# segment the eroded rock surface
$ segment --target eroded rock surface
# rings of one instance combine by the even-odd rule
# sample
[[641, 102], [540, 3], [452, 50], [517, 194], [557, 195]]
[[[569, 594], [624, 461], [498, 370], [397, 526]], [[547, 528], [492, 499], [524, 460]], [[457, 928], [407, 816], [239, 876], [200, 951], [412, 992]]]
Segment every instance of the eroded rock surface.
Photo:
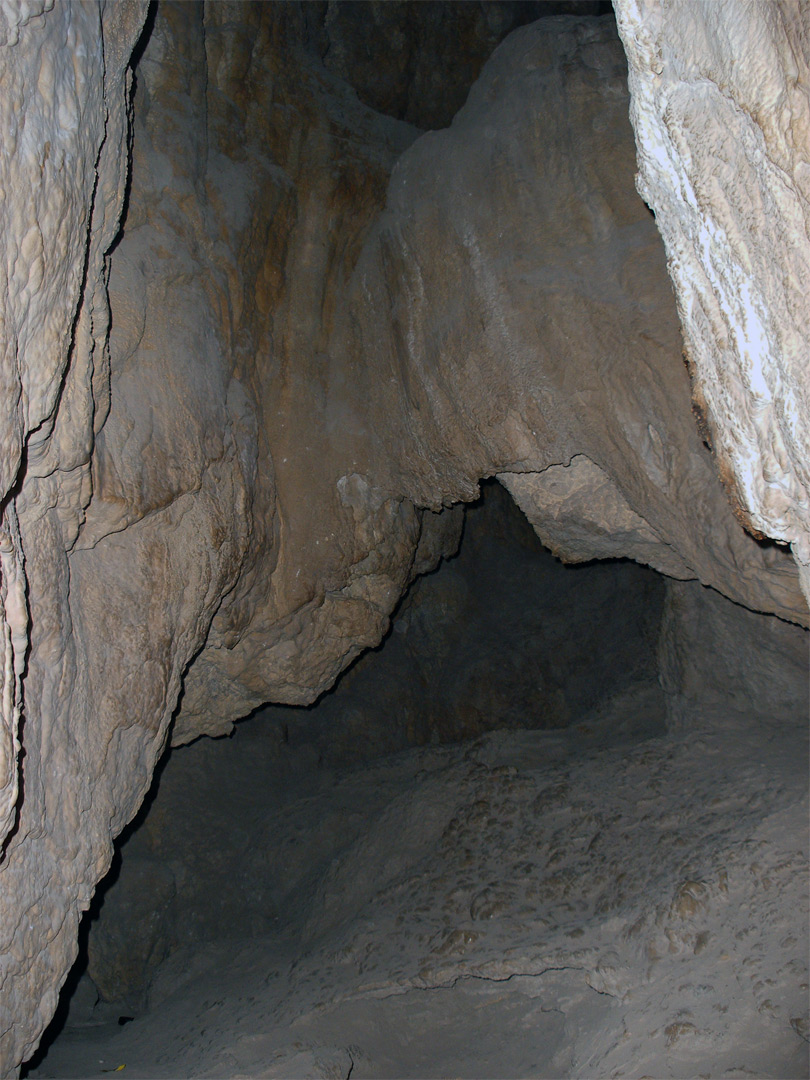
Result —
[[[124, 1063], [132, 1077], [212, 1076], [527, 1077], [748, 1075], [778, 1079], [807, 1076], [808, 894], [806, 723], [787, 711], [766, 733], [752, 718], [729, 731], [697, 719], [687, 734], [617, 743], [615, 721], [627, 713], [624, 708], [599, 729], [492, 733], [466, 746], [421, 748], [349, 769], [294, 773], [292, 763], [268, 762], [268, 740], [245, 723], [223, 747], [204, 741], [175, 752], [166, 776], [169, 801], [200, 808], [177, 817], [197, 873], [212, 873], [207, 911], [220, 907], [219, 942], [182, 948], [162, 966], [152, 986], [149, 1008], [123, 1029], [113, 1022], [68, 1031], [33, 1075], [46, 1077], [99, 1075]], [[253, 866], [228, 861], [229, 849], [211, 851], [210, 837], [223, 827], [209, 803], [227, 790], [234, 800], [239, 822], [233, 841], [253, 853]], [[248, 919], [233, 906], [234, 893], [266, 888]], [[264, 796], [249, 781], [258, 764], [276, 779]], [[252, 919], [260, 909], [281, 916], [262, 930]], [[171, 814], [151, 839], [170, 830]]]
[[668, 699], [669, 729], [684, 732], [692, 726], [694, 713], [711, 717], [717, 726], [731, 731], [742, 717], [755, 717], [764, 729], [783, 724], [788, 717], [810, 717], [810, 679], [807, 672], [810, 659], [810, 633], [772, 616], [757, 615], [696, 582], [669, 581], [658, 648], [660, 680]]
[[311, 3], [305, 9], [309, 41], [322, 58], [324, 65], [355, 88], [361, 101], [373, 109], [427, 130], [448, 127], [495, 46], [514, 29], [543, 17], [562, 15], [593, 16], [611, 12], [610, 3], [597, 0], [508, 0], [483, 4], [445, 3], [439, 0], [344, 0], [338, 3]]
[[[306, 19], [297, 4], [160, 4], [137, 74], [129, 208], [124, 235], [112, 250], [124, 201], [129, 57], [146, 13], [144, 5], [43, 4], [3, 11], [0, 184], [8, 268], [0, 285], [3, 338], [1, 432], [3, 671], [0, 821], [8, 835], [1, 871], [3, 1069], [11, 1069], [34, 1048], [71, 961], [79, 915], [110, 862], [112, 839], [138, 809], [183, 692], [171, 737], [178, 743], [223, 730], [260, 703], [313, 701], [361, 650], [378, 642], [407, 583], [452, 549], [457, 537], [441, 507], [476, 497], [480, 477], [500, 474], [542, 536], [566, 559], [630, 555], [683, 579], [695, 579], [752, 608], [806, 623], [807, 610], [788, 554], [760, 546], [738, 527], [692, 420], [678, 327], [658, 233], [632, 186], [634, 158], [623, 55], [611, 20], [543, 20], [502, 43], [449, 130], [429, 134], [367, 108], [307, 43]], [[25, 649], [23, 756], [16, 753]]]
[[271, 706], [257, 715], [301, 752], [318, 752], [324, 764], [342, 764], [413, 746], [470, 739], [495, 728], [560, 728], [582, 721], [621, 695], [648, 694], [650, 724], [663, 721], [664, 701], [658, 683], [656, 645], [665, 591], [662, 577], [629, 561], [566, 567], [545, 550], [522, 514], [498, 482], [482, 483], [482, 499], [465, 509], [463, 538], [459, 553], [434, 573], [416, 580], [395, 613], [390, 634], [378, 649], [366, 653], [342, 676], [335, 689], [308, 710]]
[[[585, 567], [564, 567], [546, 551], [500, 484], [488, 483], [481, 504], [467, 509], [460, 553], [436, 572], [415, 582], [394, 617], [391, 633], [379, 649], [366, 653], [315, 706], [307, 710], [271, 705], [239, 725], [233, 739], [171, 754], [142, 825], [123, 843], [117, 880], [96, 899], [87, 937], [88, 972], [103, 1000], [120, 1013], [142, 1013], [153, 972], [169, 953], [197, 942], [216, 941], [229, 925], [258, 938], [287, 924], [290, 893], [329, 859], [321, 850], [332, 833], [325, 817], [310, 836], [303, 825], [284, 868], [268, 855], [268, 825], [279, 809], [278, 798], [300, 785], [329, 783], [318, 776], [410, 747], [468, 740], [494, 729], [551, 729], [609, 723], [626, 737], [663, 731], [666, 701], [658, 684], [657, 641], [666, 589], [662, 577], [633, 563], [604, 562]], [[371, 809], [358, 804], [351, 821], [361, 824]], [[803, 639], [807, 632], [774, 620]]]
[[695, 401], [705, 417], [719, 465], [741, 519], [754, 531], [790, 543], [803, 575], [805, 594], [810, 595], [810, 406], [807, 373], [808, 319], [804, 285], [810, 271], [808, 204], [810, 197], [810, 52], [810, 12], [804, 4], [737, 3], [732, 0], [662, 5], [646, 0], [616, 0], [619, 28], [628, 56], [633, 121], [639, 153], [639, 189], [655, 212], [666, 246], [693, 377]]
[[[413, 406], [393, 460], [408, 462], [416, 501], [462, 491], [466, 476], [498, 471], [529, 516], [543, 520], [546, 495], [536, 475], [583, 457], [592, 463], [586, 521], [596, 535], [590, 556], [605, 555], [616, 500], [641, 517], [658, 550], [644, 554], [670, 573], [698, 579], [755, 608], [806, 618], [793, 568], [778, 550], [762, 550], [740, 531], [714, 478], [713, 464], [688, 411], [679, 332], [652, 219], [628, 189], [635, 161], [625, 152], [624, 63], [606, 20], [562, 24], [554, 37], [543, 22], [517, 31], [496, 51], [449, 131], [425, 135], [397, 163], [385, 213], [358, 266], [353, 299], [365, 354], [380, 343], [379, 326], [365, 328], [358, 293], [370, 290], [377, 311], [387, 295], [404, 297], [389, 333], [388, 377], [374, 382], [381, 387], [403, 370]], [[609, 502], [609, 518], [600, 533], [593, 520], [596, 497]], [[573, 500], [567, 514], [571, 529], [579, 523]], [[578, 538], [574, 558], [587, 557]]]
[[[542, 476], [549, 467], [575, 470], [587, 493], [565, 505], [566, 528], [578, 536], [552, 540], [556, 554], [573, 559], [629, 554], [681, 578], [695, 578], [756, 609], [807, 619], [794, 566], [783, 551], [757, 546], [736, 523], [690, 414], [688, 381], [680, 359], [680, 336], [655, 224], [631, 187], [634, 164], [622, 53], [609, 20], [544, 20], [513, 35], [497, 50], [450, 129], [414, 141], [414, 131], [362, 108], [312, 63], [297, 61], [298, 103], [310, 96], [310, 114], [290, 128], [278, 106], [284, 62], [262, 39], [272, 31], [294, 38], [292, 23], [255, 11], [250, 53], [244, 29], [218, 22], [214, 9], [206, 15], [206, 48], [218, 82], [207, 91], [207, 167], [228, 160], [228, 194], [251, 215], [208, 242], [223, 256], [222, 280], [240, 285], [235, 296], [210, 307], [233, 314], [212, 329], [245, 367], [235, 378], [257, 418], [256, 480], [249, 500], [276, 513], [255, 513], [241, 576], [214, 619], [206, 645], [188, 673], [173, 740], [226, 730], [230, 720], [267, 699], [299, 704], [313, 700], [362, 647], [378, 641], [409, 574], [421, 509], [472, 498], [480, 476], [498, 472], [541, 533], [557, 499]], [[172, 72], [156, 44], [150, 105], [158, 133], [176, 126], [174, 92], [161, 96], [159, 86]], [[271, 147], [255, 125], [238, 126], [246, 86], [279, 121]], [[246, 286], [238, 237], [268, 236], [252, 295]], [[290, 201], [286, 218], [277, 194], [262, 203], [252, 178], [260, 164]], [[167, 16], [161, 34], [194, 37], [183, 8]], [[202, 216], [221, 228], [211, 182], [198, 198]], [[238, 81], [224, 58], [241, 55]], [[384, 211], [380, 215], [387, 174], [396, 161]], [[618, 513], [630, 522], [612, 540]], [[275, 279], [277, 292], [255, 290]], [[307, 416], [303, 430], [289, 417]]]
[[[31, 1052], [56, 1005], [58, 989], [76, 954], [78, 919], [112, 854], [110, 821], [139, 800], [137, 768], [107, 752], [121, 717], [104, 716], [102, 702], [88, 699], [83, 681], [89, 663], [101, 668], [100, 657], [86, 654], [77, 639], [68, 558], [91, 494], [89, 465], [94, 439], [109, 409], [107, 254], [117, 232], [124, 198], [127, 158], [128, 61], [147, 11], [142, 3], [53, 5], [53, 1], [4, 6], [0, 23], [0, 219], [5, 257], [0, 275], [0, 462], [3, 685], [0, 742], [0, 1071], [4, 1076]], [[25, 719], [19, 739], [20, 677], [25, 669]], [[100, 624], [94, 630], [96, 647], [114, 628]]]

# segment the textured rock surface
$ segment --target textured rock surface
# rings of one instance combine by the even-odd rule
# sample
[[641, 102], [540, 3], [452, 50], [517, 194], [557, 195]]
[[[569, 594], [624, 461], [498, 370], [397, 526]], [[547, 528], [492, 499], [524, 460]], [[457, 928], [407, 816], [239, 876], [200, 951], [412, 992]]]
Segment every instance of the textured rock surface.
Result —
[[[0, 274], [0, 401], [0, 461], [3, 681], [0, 735], [0, 823], [4, 839], [0, 874], [0, 1073], [5, 1074], [32, 1050], [57, 1001], [57, 990], [76, 954], [78, 919], [112, 854], [109, 822], [139, 799], [137, 769], [125, 776], [130, 761], [106, 755], [113, 732], [99, 724], [99, 702], [89, 702], [81, 676], [100, 658], [83, 653], [70, 605], [68, 556], [90, 496], [89, 463], [94, 438], [109, 408], [107, 252], [117, 232], [124, 196], [129, 75], [126, 66], [147, 10], [143, 4], [50, 4], [4, 5], [0, 25], [0, 218], [5, 256]], [[18, 755], [19, 678], [28, 646], [22, 755]], [[96, 648], [113, 627], [96, 630]]]
[[[479, 476], [499, 472], [533, 521], [543, 520], [552, 498], [540, 476], [547, 467], [588, 462], [588, 494], [566, 518], [577, 539], [554, 545], [563, 558], [631, 554], [682, 578], [697, 577], [747, 605], [802, 620], [807, 618], [794, 567], [783, 551], [760, 548], [735, 522], [690, 415], [688, 382], [680, 360], [680, 338], [657, 231], [632, 189], [633, 155], [624, 84], [624, 60], [610, 21], [543, 21], [514, 35], [498, 49], [450, 130], [421, 137], [396, 163], [384, 214], [378, 217], [388, 170], [416, 133], [366, 110], [297, 51], [294, 20], [261, 7], [244, 15], [251, 32], [207, 12], [205, 42], [211, 76], [206, 96], [207, 151], [198, 168], [227, 170], [229, 207], [251, 208], [240, 222], [220, 217], [213, 181], [189, 198], [217, 234], [180, 247], [198, 251], [199, 274], [215, 281], [201, 253], [219, 252], [221, 279], [237, 290], [209, 305], [208, 320], [229, 311], [211, 330], [239, 360], [240, 401], [253, 402], [258, 431], [253, 491], [252, 532], [238, 585], [223, 601], [203, 650], [188, 673], [173, 740], [226, 730], [231, 720], [267, 699], [298, 704], [313, 700], [364, 645], [377, 643], [405, 581], [420, 524], [415, 508], [473, 498]], [[174, 92], [174, 40], [202, 38], [191, 10], [169, 8], [143, 61], [151, 80], [144, 125], [171, 132], [196, 106]], [[136, 134], [135, 188], [163, 181], [157, 162], [195, 160], [188, 147], [145, 152], [140, 174]], [[298, 110], [293, 120], [277, 106], [287, 64], [295, 66]], [[266, 236], [265, 261], [246, 282], [243, 237]], [[255, 109], [279, 118], [271, 148], [250, 119], [247, 86]], [[611, 544], [616, 505], [633, 524]], [[277, 53], [266, 42], [272, 31], [291, 46]], [[262, 199], [256, 195], [256, 173], [268, 179]], [[128, 431], [126, 395], [120, 421]], [[304, 430], [289, 417], [308, 416]], [[139, 285], [127, 277], [127, 297]]]
[[[607, 21], [561, 24], [553, 37], [545, 21], [517, 32], [498, 48], [449, 131], [425, 135], [403, 155], [394, 171], [385, 214], [366, 244], [350, 289], [352, 355], [372, 355], [372, 337], [381, 370], [371, 390], [405, 382], [411, 404], [403, 428], [387, 402], [372, 401], [374, 430], [387, 418], [393, 461], [405, 463], [408, 496], [418, 503], [463, 495], [470, 477], [498, 471], [530, 517], [543, 518], [545, 496], [535, 477], [550, 466], [568, 466], [573, 457], [589, 459], [603, 501], [618, 502], [643, 519], [647, 558], [684, 577], [697, 577], [751, 606], [807, 619], [794, 572], [780, 551], [759, 548], [734, 522], [714, 477], [712, 460], [694, 430], [668, 282], [650, 215], [629, 192], [633, 159], [627, 155], [623, 61]], [[403, 297], [389, 328], [369, 324], [369, 313], [383, 309], [389, 296]], [[595, 536], [593, 554], [604, 555], [611, 522]], [[578, 536], [574, 558], [586, 557]], [[649, 552], [651, 533], [658, 553]]]
[[355, 88], [361, 101], [371, 108], [424, 129], [446, 128], [465, 101], [468, 92], [496, 45], [515, 28], [545, 17], [560, 15], [596, 16], [611, 12], [610, 4], [599, 0], [506, 0], [496, 3], [447, 3], [437, 0], [345, 0], [339, 3], [311, 3], [305, 9], [310, 40], [328, 68]]
[[810, 632], [776, 618], [757, 615], [695, 582], [669, 581], [658, 648], [661, 683], [667, 697], [668, 726], [675, 731], [688, 729], [695, 713], [711, 718], [717, 726], [733, 727], [741, 717], [756, 717], [760, 724], [777, 727], [794, 717], [810, 717]]
[[[74, 954], [77, 921], [111, 858], [111, 842], [143, 799], [183, 688], [173, 739], [221, 731], [258, 704], [311, 702], [363, 648], [378, 643], [406, 583], [451, 550], [456, 537], [441, 506], [475, 497], [480, 477], [500, 473], [541, 534], [566, 558], [625, 554], [711, 586], [752, 608], [807, 621], [790, 557], [747, 538], [735, 521], [689, 414], [689, 391], [660, 239], [632, 186], [633, 152], [623, 58], [611, 20], [548, 21], [517, 31], [498, 49], [450, 130], [429, 134], [369, 110], [308, 44], [305, 13], [295, 4], [161, 4], [136, 79], [131, 191], [125, 233], [110, 254], [123, 202], [126, 165], [127, 61], [146, 12], [142, 5], [30, 4], [3, 8], [0, 72], [2, 225], [7, 258], [0, 289], [3, 325], [0, 439], [3, 690], [0, 738], [0, 822], [8, 834], [0, 871], [0, 1027], [2, 1067], [12, 1069], [34, 1046]], [[18, 758], [20, 681], [26, 648], [25, 725]]]
[[802, 571], [805, 593], [810, 596], [810, 392], [807, 374], [807, 342], [810, 335], [804, 284], [810, 272], [808, 214], [810, 195], [810, 10], [801, 3], [773, 4], [729, 0], [661, 5], [650, 0], [616, 0], [619, 28], [628, 56], [633, 121], [639, 153], [639, 190], [653, 209], [666, 246], [693, 378], [694, 398], [706, 420], [719, 467], [742, 521], [754, 531], [790, 543]]
[[643, 713], [643, 734], [663, 730], [666, 707], [657, 680], [656, 645], [665, 592], [661, 577], [632, 563], [563, 567], [545, 550], [501, 486], [489, 484], [482, 504], [467, 510], [461, 554], [413, 585], [394, 619], [391, 633], [381, 648], [365, 655], [314, 708], [306, 710], [272, 706], [241, 724], [232, 742], [200, 745], [190, 754], [175, 750], [161, 776], [157, 796], [141, 827], [122, 845], [120, 873], [93, 914], [88, 937], [88, 971], [105, 1002], [117, 1003], [118, 1012], [143, 1011], [149, 980], [168, 952], [195, 942], [217, 940], [227, 926], [240, 927], [239, 934], [262, 936], [286, 920], [286, 896], [327, 859], [317, 848], [331, 835], [325, 818], [309, 837], [304, 828], [296, 838], [296, 856], [285, 869], [268, 857], [266, 828], [281, 793], [312, 781], [306, 770], [345, 768], [346, 764], [373, 760], [405, 747], [470, 739], [494, 728], [560, 728], [573, 723], [588, 727], [609, 713], [618, 730], [622, 708]]
[[525, 727], [554, 728], [582, 721], [620, 695], [648, 694], [650, 722], [663, 717], [663, 701], [657, 682], [656, 644], [665, 591], [663, 580], [648, 569], [629, 562], [573, 567], [563, 565], [546, 551], [520, 511], [498, 483], [482, 484], [482, 500], [466, 508], [460, 553], [434, 573], [416, 581], [395, 614], [390, 634], [379, 649], [366, 653], [313, 708], [306, 710], [273, 706], [259, 712], [264, 724], [275, 724], [289, 746], [318, 753], [325, 764], [340, 764], [413, 746], [472, 738], [494, 728]]
[[[381, 448], [363, 446], [362, 417], [353, 410], [343, 384], [358, 377], [355, 364], [332, 364], [327, 351], [334, 310], [370, 220], [381, 205], [394, 159], [416, 135], [415, 129], [368, 111], [303, 48], [303, 14], [297, 5], [246, 5], [238, 22], [229, 8], [178, 4], [161, 10], [140, 68], [142, 83], [136, 96], [132, 194], [127, 229], [116, 253], [112, 276], [114, 406], [95, 455], [96, 495], [79, 542], [95, 557], [100, 539], [185, 499], [203, 516], [222, 515], [209, 531], [214, 550], [230, 539], [236, 559], [206, 646], [185, 678], [183, 706], [172, 733], [176, 742], [229, 729], [232, 720], [270, 699], [300, 703], [312, 701], [364, 647], [379, 643], [392, 609], [413, 574], [430, 568], [454, 538], [436, 514], [423, 515], [394, 488], [384, 493], [368, 479], [369, 465]], [[219, 500], [209, 511], [200, 506], [200, 479], [209, 474]]]

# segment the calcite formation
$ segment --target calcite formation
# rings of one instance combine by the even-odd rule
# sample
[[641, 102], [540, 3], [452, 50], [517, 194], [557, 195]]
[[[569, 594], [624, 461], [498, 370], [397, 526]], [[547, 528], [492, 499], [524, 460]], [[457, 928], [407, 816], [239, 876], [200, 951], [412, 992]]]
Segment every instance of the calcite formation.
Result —
[[[276, 511], [273, 541], [253, 539], [247, 557], [250, 568], [215, 616], [205, 647], [190, 670], [173, 734], [175, 742], [227, 729], [233, 717], [266, 700], [301, 704], [313, 700], [362, 646], [377, 642], [402, 586], [417, 532], [413, 507], [434, 509], [475, 495], [478, 477], [498, 473], [534, 523], [550, 516], [547, 475], [588, 477], [583, 495], [565, 506], [566, 528], [590, 535], [590, 544], [555, 542], [552, 549], [563, 558], [632, 555], [680, 578], [698, 578], [740, 602], [796, 620], [807, 618], [794, 567], [782, 551], [760, 548], [736, 523], [692, 418], [678, 326], [657, 230], [632, 186], [634, 162], [622, 52], [610, 21], [544, 21], [514, 33], [491, 59], [450, 129], [422, 136], [340, 99], [342, 155], [325, 136], [303, 138], [298, 117], [292, 133], [279, 120], [273, 161], [282, 163], [294, 221], [266, 223], [261, 200], [246, 197], [240, 204], [255, 208], [247, 235], [286, 235], [265, 247], [266, 260], [283, 250], [278, 304], [229, 302], [239, 316], [238, 341], [250, 341], [252, 391], [260, 438], [256, 490]], [[221, 94], [208, 108], [209, 150], [220, 142], [219, 160], [233, 160], [234, 121], [224, 128], [216, 117], [250, 114], [244, 83], [222, 75]], [[229, 173], [232, 200], [269, 151], [248, 125], [239, 137], [248, 162]], [[303, 82], [297, 60], [299, 102], [311, 84], [313, 114], [334, 109], [338, 85]], [[232, 55], [235, 30], [210, 17], [205, 48]], [[258, 44], [250, 70], [260, 86], [270, 85], [271, 52]], [[617, 504], [633, 522], [634, 539], [619, 533], [613, 515]], [[352, 217], [341, 217], [347, 190], [356, 192]], [[226, 280], [245, 280], [234, 256]], [[309, 416], [304, 439], [289, 417]], [[161, 113], [160, 129], [173, 131], [179, 121]], [[366, 158], [360, 186], [356, 160], [362, 146]], [[396, 159], [383, 210], [384, 176]], [[260, 44], [267, 16], [263, 14], [252, 38]], [[325, 170], [322, 154], [341, 163]]]
[[702, 0], [661, 4], [651, 0], [616, 0], [618, 26], [628, 57], [632, 112], [639, 157], [638, 189], [653, 209], [666, 246], [691, 371], [696, 405], [708, 429], [719, 469], [741, 521], [754, 533], [790, 544], [799, 567], [806, 596], [810, 596], [810, 403], [807, 374], [808, 321], [805, 284], [810, 272], [809, 200], [810, 194], [810, 11], [805, 4]]
[[[112, 841], [137, 810], [167, 739], [219, 733], [262, 702], [311, 702], [362, 649], [379, 641], [405, 585], [455, 546], [458, 530], [443, 508], [476, 496], [479, 478], [498, 474], [553, 551], [568, 559], [629, 555], [678, 578], [697, 580], [754, 609], [806, 624], [808, 613], [790, 556], [743, 533], [716, 476], [734, 477], [746, 521], [810, 559], [805, 543], [807, 445], [795, 290], [805, 263], [783, 246], [801, 205], [801, 56], [785, 49], [803, 23], [749, 4], [728, 42], [690, 31], [717, 25], [709, 7], [678, 8], [669, 73], [686, 81], [689, 50], [702, 48], [751, 89], [763, 62], [771, 73], [763, 101], [742, 95], [729, 129], [725, 113], [700, 109], [700, 146], [687, 165], [705, 180], [730, 155], [729, 130], [741, 135], [751, 182], [763, 175], [744, 238], [705, 227], [718, 253], [726, 242], [748, 275], [722, 274], [720, 315], [684, 302], [686, 275], [669, 253], [715, 456], [704, 445], [692, 419], [678, 323], [656, 224], [633, 189], [634, 154], [624, 56], [611, 19], [548, 19], [516, 31], [494, 54], [450, 128], [428, 133], [370, 109], [307, 43], [306, 17], [296, 4], [160, 4], [133, 82], [129, 60], [148, 11], [143, 3], [5, 4], [0, 25], [0, 212], [6, 257], [0, 283], [2, 330], [0, 442], [3, 689], [0, 737], [0, 817], [5, 843], [0, 864], [0, 1071], [12, 1071], [35, 1047], [76, 951], [77, 922], [111, 859]], [[655, 9], [621, 6], [644, 170], [645, 138], [644, 72], [627, 26], [661, 26]], [[723, 337], [709, 365], [692, 329], [700, 320]], [[785, 213], [782, 233], [764, 239], [772, 203]], [[724, 336], [723, 311], [753, 311]], [[131, 136], [132, 166], [126, 219], [120, 235]], [[691, 148], [686, 135], [672, 143], [674, 158]]]

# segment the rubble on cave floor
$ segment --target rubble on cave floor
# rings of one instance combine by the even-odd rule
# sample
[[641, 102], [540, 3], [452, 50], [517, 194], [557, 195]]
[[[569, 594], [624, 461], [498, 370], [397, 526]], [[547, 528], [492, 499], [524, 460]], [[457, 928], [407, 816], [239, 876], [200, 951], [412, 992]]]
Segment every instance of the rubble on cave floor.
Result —
[[304, 876], [275, 932], [248, 939], [233, 922], [220, 941], [179, 950], [162, 965], [151, 987], [148, 1008], [123, 1028], [114, 1021], [69, 1025], [31, 1077], [101, 1076], [126, 1065], [126, 1077], [693, 1077], [802, 1077], [808, 1072], [808, 793], [806, 725], [765, 726], [742, 720], [696, 728], [684, 737], [642, 731], [626, 702], [623, 732], [616, 713], [563, 731], [500, 731], [462, 745], [413, 749], [360, 766], [337, 769], [289, 790], [266, 832], [267, 859], [296, 860], [296, 838], [328, 820], [332, 851], [315, 880]]

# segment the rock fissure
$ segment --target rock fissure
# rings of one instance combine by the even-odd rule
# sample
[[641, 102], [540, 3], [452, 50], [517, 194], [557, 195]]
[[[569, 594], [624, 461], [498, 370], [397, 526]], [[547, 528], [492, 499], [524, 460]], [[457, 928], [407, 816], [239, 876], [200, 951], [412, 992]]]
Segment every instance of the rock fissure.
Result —
[[[408, 987], [408, 990], [415, 989], [422, 991], [453, 990], [460, 982], [469, 981], [488, 983], [509, 983], [516, 979], [541, 979], [549, 973], [572, 972], [570, 971], [583, 972], [585, 968], [571, 965], [559, 966], [561, 967], [550, 966], [537, 971], [525, 970], [515, 971], [503, 976], [490, 976], [477, 973], [460, 973], [447, 982], [433, 985]], [[556, 1009], [544, 1009], [541, 1011], [561, 1011]]]

